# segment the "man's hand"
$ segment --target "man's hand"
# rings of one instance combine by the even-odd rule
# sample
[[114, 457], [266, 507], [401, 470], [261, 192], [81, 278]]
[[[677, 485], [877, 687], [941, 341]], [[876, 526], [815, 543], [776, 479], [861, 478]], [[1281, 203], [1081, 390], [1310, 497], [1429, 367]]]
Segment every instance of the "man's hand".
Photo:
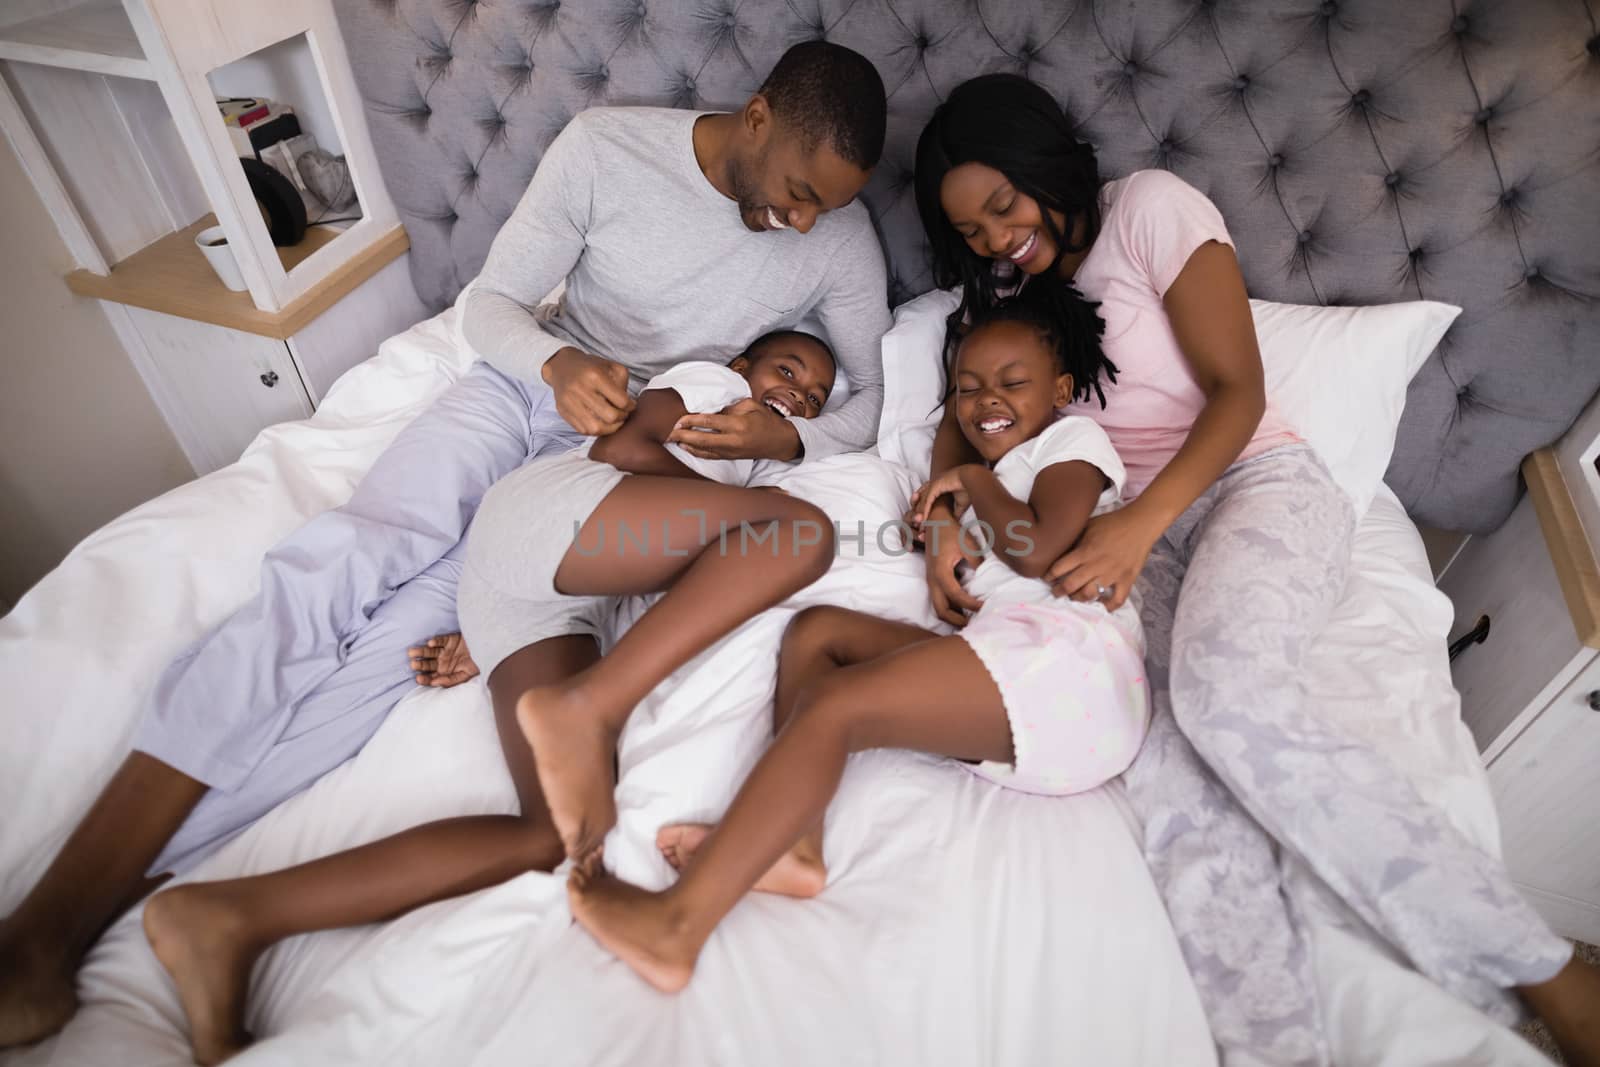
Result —
[[605, 436], [617, 431], [636, 406], [628, 391], [629, 376], [626, 368], [620, 364], [572, 347], [563, 347], [548, 359], [542, 369], [542, 378], [553, 390], [558, 412], [573, 429], [588, 436]]
[[789, 421], [759, 402], [748, 398], [738, 402], [719, 414], [688, 414], [679, 419], [668, 437], [668, 441], [679, 445], [692, 455], [708, 459], [761, 459], [792, 460], [800, 456], [801, 446], [799, 435]]

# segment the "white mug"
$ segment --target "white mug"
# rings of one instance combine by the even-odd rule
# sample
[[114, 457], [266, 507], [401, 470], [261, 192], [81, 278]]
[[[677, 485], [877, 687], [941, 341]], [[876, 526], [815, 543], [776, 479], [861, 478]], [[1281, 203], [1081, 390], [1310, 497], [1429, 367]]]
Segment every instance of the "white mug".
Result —
[[227, 289], [238, 292], [245, 291], [247, 287], [237, 262], [231, 251], [224, 228], [219, 225], [204, 229], [196, 235], [195, 242], [210, 264], [215, 273]]

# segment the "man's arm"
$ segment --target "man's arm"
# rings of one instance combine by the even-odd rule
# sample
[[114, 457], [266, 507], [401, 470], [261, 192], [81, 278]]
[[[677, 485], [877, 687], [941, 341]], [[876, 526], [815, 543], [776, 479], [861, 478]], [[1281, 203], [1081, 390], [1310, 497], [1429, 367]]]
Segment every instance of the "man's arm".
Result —
[[545, 361], [570, 343], [544, 330], [535, 319], [534, 308], [570, 273], [584, 250], [591, 217], [595, 165], [581, 115], [573, 119], [548, 147], [522, 199], [496, 236], [482, 270], [465, 302], [462, 325], [464, 336], [476, 353], [505, 375], [528, 381], [539, 381]]
[[685, 465], [665, 447], [667, 437], [676, 423], [687, 411], [680, 393], [670, 389], [652, 389], [642, 393], [632, 414], [617, 432], [596, 440], [589, 454], [591, 459], [610, 464], [620, 470], [634, 474], [706, 480], [702, 475]]
[[875, 443], [883, 401], [882, 337], [891, 325], [884, 257], [875, 234], [863, 211], [863, 220], [858, 232], [836, 257], [828, 287], [816, 309], [827, 338], [848, 380], [851, 392], [847, 401], [837, 410], [811, 420], [793, 422], [806, 458], [820, 458], [841, 452], [866, 449]]

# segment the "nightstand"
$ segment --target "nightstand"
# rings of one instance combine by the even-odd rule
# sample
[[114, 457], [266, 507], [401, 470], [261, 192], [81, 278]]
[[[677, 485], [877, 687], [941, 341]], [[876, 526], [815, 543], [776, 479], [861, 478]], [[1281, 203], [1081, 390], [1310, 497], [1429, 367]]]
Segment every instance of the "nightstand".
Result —
[[1527, 458], [1522, 469], [1529, 492], [1507, 522], [1492, 535], [1471, 538], [1443, 572], [1438, 583], [1456, 605], [1452, 642], [1478, 630], [1487, 619], [1487, 636], [1463, 649], [1451, 666], [1466, 722], [1482, 752], [1500, 816], [1503, 853], [1514, 880], [1559, 933], [1593, 943], [1600, 940], [1600, 564], [1600, 403], [1597, 399], [1560, 442]]
[[[308, 416], [340, 373], [374, 354], [380, 342], [428, 315], [409, 281], [406, 235], [377, 166], [360, 96], [330, 0], [278, 0], [262, 4], [217, 0], [5, 0], [0, 16], [0, 122], [78, 267], [65, 281], [74, 292], [100, 300], [115, 331], [192, 466], [202, 474], [232, 462], [265, 425]], [[336, 211], [308, 203], [309, 226], [298, 243], [275, 246], [264, 208], [250, 184], [216, 100], [244, 95], [292, 104], [303, 132], [346, 164], [354, 205]], [[245, 289], [227, 289], [196, 244], [196, 234], [220, 225]]]

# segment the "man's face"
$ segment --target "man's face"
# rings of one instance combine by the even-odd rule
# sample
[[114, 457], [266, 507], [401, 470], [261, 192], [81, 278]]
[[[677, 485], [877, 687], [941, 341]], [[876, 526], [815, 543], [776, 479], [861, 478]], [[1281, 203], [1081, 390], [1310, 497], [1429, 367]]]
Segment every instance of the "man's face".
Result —
[[793, 229], [807, 233], [822, 213], [845, 206], [859, 193], [871, 174], [840, 157], [829, 144], [819, 144], [807, 153], [801, 139], [774, 117], [762, 96], [753, 97], [742, 114], [741, 137], [728, 163], [728, 180], [746, 226], [755, 231]]

